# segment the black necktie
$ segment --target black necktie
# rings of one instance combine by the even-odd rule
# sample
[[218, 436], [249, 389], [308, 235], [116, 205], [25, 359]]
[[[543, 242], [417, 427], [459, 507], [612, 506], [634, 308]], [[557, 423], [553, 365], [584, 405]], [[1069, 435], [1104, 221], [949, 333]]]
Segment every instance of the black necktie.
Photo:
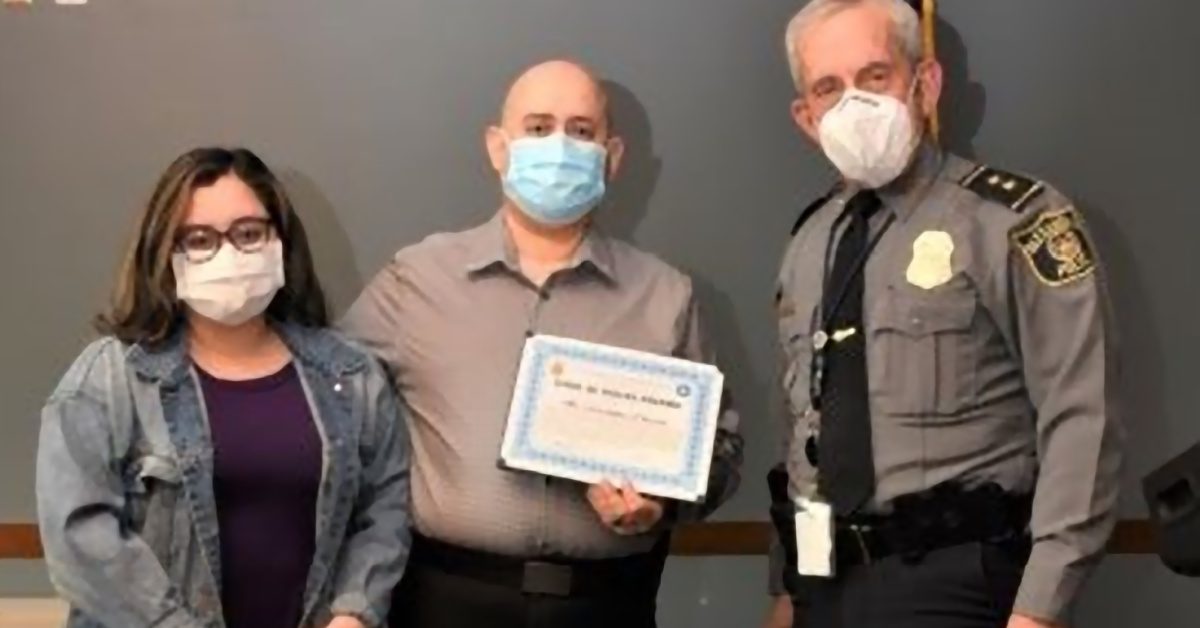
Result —
[[822, 318], [826, 323], [823, 329], [829, 336], [823, 349], [824, 376], [821, 381], [821, 424], [819, 438], [819, 490], [829, 500], [835, 513], [842, 516], [852, 514], [874, 494], [875, 481], [865, 348], [866, 340], [862, 320], [865, 263], [869, 250], [869, 219], [880, 208], [880, 200], [873, 191], [862, 191], [850, 199], [845, 210], [848, 224], [838, 243], [823, 295]]

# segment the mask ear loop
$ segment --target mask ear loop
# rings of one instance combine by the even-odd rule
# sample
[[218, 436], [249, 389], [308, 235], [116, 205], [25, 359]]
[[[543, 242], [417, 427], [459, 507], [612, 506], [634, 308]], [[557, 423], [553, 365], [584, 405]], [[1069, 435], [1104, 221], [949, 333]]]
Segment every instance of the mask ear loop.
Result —
[[[909, 118], [910, 124], [912, 124], [914, 110], [920, 111], [917, 108], [916, 96], [921, 83], [918, 70], [913, 72], [913, 79], [905, 105], [908, 110], [906, 114]], [[924, 131], [918, 132], [914, 129], [910, 143], [909, 150], [914, 152], [921, 143], [924, 135]], [[936, 129], [931, 121], [927, 129], [931, 133], [936, 133]], [[930, 120], [922, 115], [920, 120]], [[935, 134], [933, 138], [935, 142], [937, 138]]]

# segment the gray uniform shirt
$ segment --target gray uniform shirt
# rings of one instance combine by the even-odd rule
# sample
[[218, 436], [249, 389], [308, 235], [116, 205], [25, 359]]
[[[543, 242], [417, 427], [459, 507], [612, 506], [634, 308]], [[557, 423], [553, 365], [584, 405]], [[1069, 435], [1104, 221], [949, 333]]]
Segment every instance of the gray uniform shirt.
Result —
[[[715, 356], [701, 328], [690, 278], [653, 256], [590, 229], [570, 267], [553, 274], [540, 289], [525, 278], [500, 213], [488, 223], [466, 232], [434, 235], [397, 253], [392, 263], [379, 273], [352, 307], [343, 324], [347, 331], [374, 349], [393, 370], [397, 387], [407, 408], [413, 447], [412, 485], [415, 528], [424, 535], [464, 547], [515, 556], [563, 555], [577, 559], [622, 556], [649, 550], [658, 535], [620, 536], [604, 527], [586, 498], [583, 484], [498, 468], [501, 440], [523, 344], [530, 334], [551, 334], [711, 363]], [[699, 507], [679, 507], [678, 517], [693, 518], [706, 514], [730, 496], [736, 486], [742, 449], [737, 414], [727, 408], [721, 416], [707, 501]]]
[[[1114, 524], [1122, 436], [1114, 396], [1117, 380], [1109, 306], [1103, 277], [1083, 219], [1068, 200], [1042, 183], [992, 170], [924, 146], [909, 173], [879, 192], [886, 210], [872, 220], [878, 232], [891, 214], [895, 217], [866, 264], [863, 324], [865, 335], [877, 489], [868, 510], [885, 513], [894, 498], [952, 480], [969, 487], [992, 481], [1015, 493], [1033, 493], [1033, 550], [1016, 603], [1016, 612], [1047, 619], [1063, 619], [1080, 586], [1103, 551]], [[778, 283], [783, 383], [790, 425], [787, 459], [793, 497], [816, 495], [816, 471], [807, 461], [803, 444], [819, 427], [819, 414], [811, 411], [809, 385], [816, 308], [821, 303], [823, 270], [837, 220], [856, 188], [836, 193], [799, 228], [786, 253]]]

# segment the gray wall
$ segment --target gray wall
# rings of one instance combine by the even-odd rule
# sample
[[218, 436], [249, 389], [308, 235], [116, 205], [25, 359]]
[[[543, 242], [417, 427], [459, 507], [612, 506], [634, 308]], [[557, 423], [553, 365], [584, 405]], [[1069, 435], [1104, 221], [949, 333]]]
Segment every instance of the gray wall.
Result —
[[[619, 120], [632, 143], [629, 169], [604, 217], [612, 229], [697, 275], [747, 418], [748, 460], [744, 490], [721, 517], [760, 518], [765, 495], [761, 478], [776, 452], [777, 426], [767, 419], [772, 359], [771, 281], [797, 206], [826, 186], [832, 175], [796, 136], [786, 115], [790, 94], [779, 38], [797, 0], [340, 0], [195, 0], [95, 0], [87, 7], [56, 7], [44, 0], [31, 11], [0, 11], [0, 344], [7, 359], [0, 361], [0, 465], [0, 521], [30, 520], [37, 409], [55, 380], [89, 335], [86, 322], [102, 301], [131, 221], [159, 171], [180, 151], [199, 143], [243, 143], [259, 151], [287, 180], [314, 239], [318, 264], [336, 306], [343, 307], [393, 250], [432, 231], [464, 227], [484, 219], [498, 203], [480, 138], [511, 75], [530, 62], [552, 55], [577, 55], [611, 79]], [[1102, 0], [944, 0], [943, 50], [952, 66], [947, 121], [950, 144], [1000, 165], [1038, 173], [1074, 195], [1093, 219], [1114, 280], [1128, 369], [1132, 447], [1125, 515], [1140, 516], [1134, 477], [1200, 436], [1188, 410], [1200, 403], [1200, 390], [1184, 378], [1200, 366], [1193, 291], [1181, 290], [1181, 271], [1197, 266], [1189, 231], [1191, 147], [1200, 144], [1200, 82], [1193, 66], [1200, 49], [1191, 32], [1200, 17], [1197, 3]], [[664, 627], [749, 627], [762, 614], [764, 567], [762, 559], [674, 559], [664, 585]], [[1193, 582], [1172, 578], [1150, 558], [1117, 558], [1104, 568], [1082, 607], [1082, 626], [1193, 626], [1200, 607]], [[38, 564], [0, 563], [0, 595], [45, 593], [44, 575]]]

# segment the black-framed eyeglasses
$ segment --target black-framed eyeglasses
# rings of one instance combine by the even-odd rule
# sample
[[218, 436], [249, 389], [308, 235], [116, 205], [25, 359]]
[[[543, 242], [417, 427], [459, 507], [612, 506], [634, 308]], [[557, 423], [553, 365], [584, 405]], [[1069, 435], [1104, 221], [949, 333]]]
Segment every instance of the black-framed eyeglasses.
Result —
[[176, 237], [176, 250], [184, 254], [190, 263], [204, 263], [216, 256], [225, 240], [243, 253], [252, 253], [262, 250], [271, 239], [274, 232], [273, 222], [269, 219], [261, 217], [245, 217], [234, 220], [224, 232], [208, 225], [191, 225], [180, 228]]

